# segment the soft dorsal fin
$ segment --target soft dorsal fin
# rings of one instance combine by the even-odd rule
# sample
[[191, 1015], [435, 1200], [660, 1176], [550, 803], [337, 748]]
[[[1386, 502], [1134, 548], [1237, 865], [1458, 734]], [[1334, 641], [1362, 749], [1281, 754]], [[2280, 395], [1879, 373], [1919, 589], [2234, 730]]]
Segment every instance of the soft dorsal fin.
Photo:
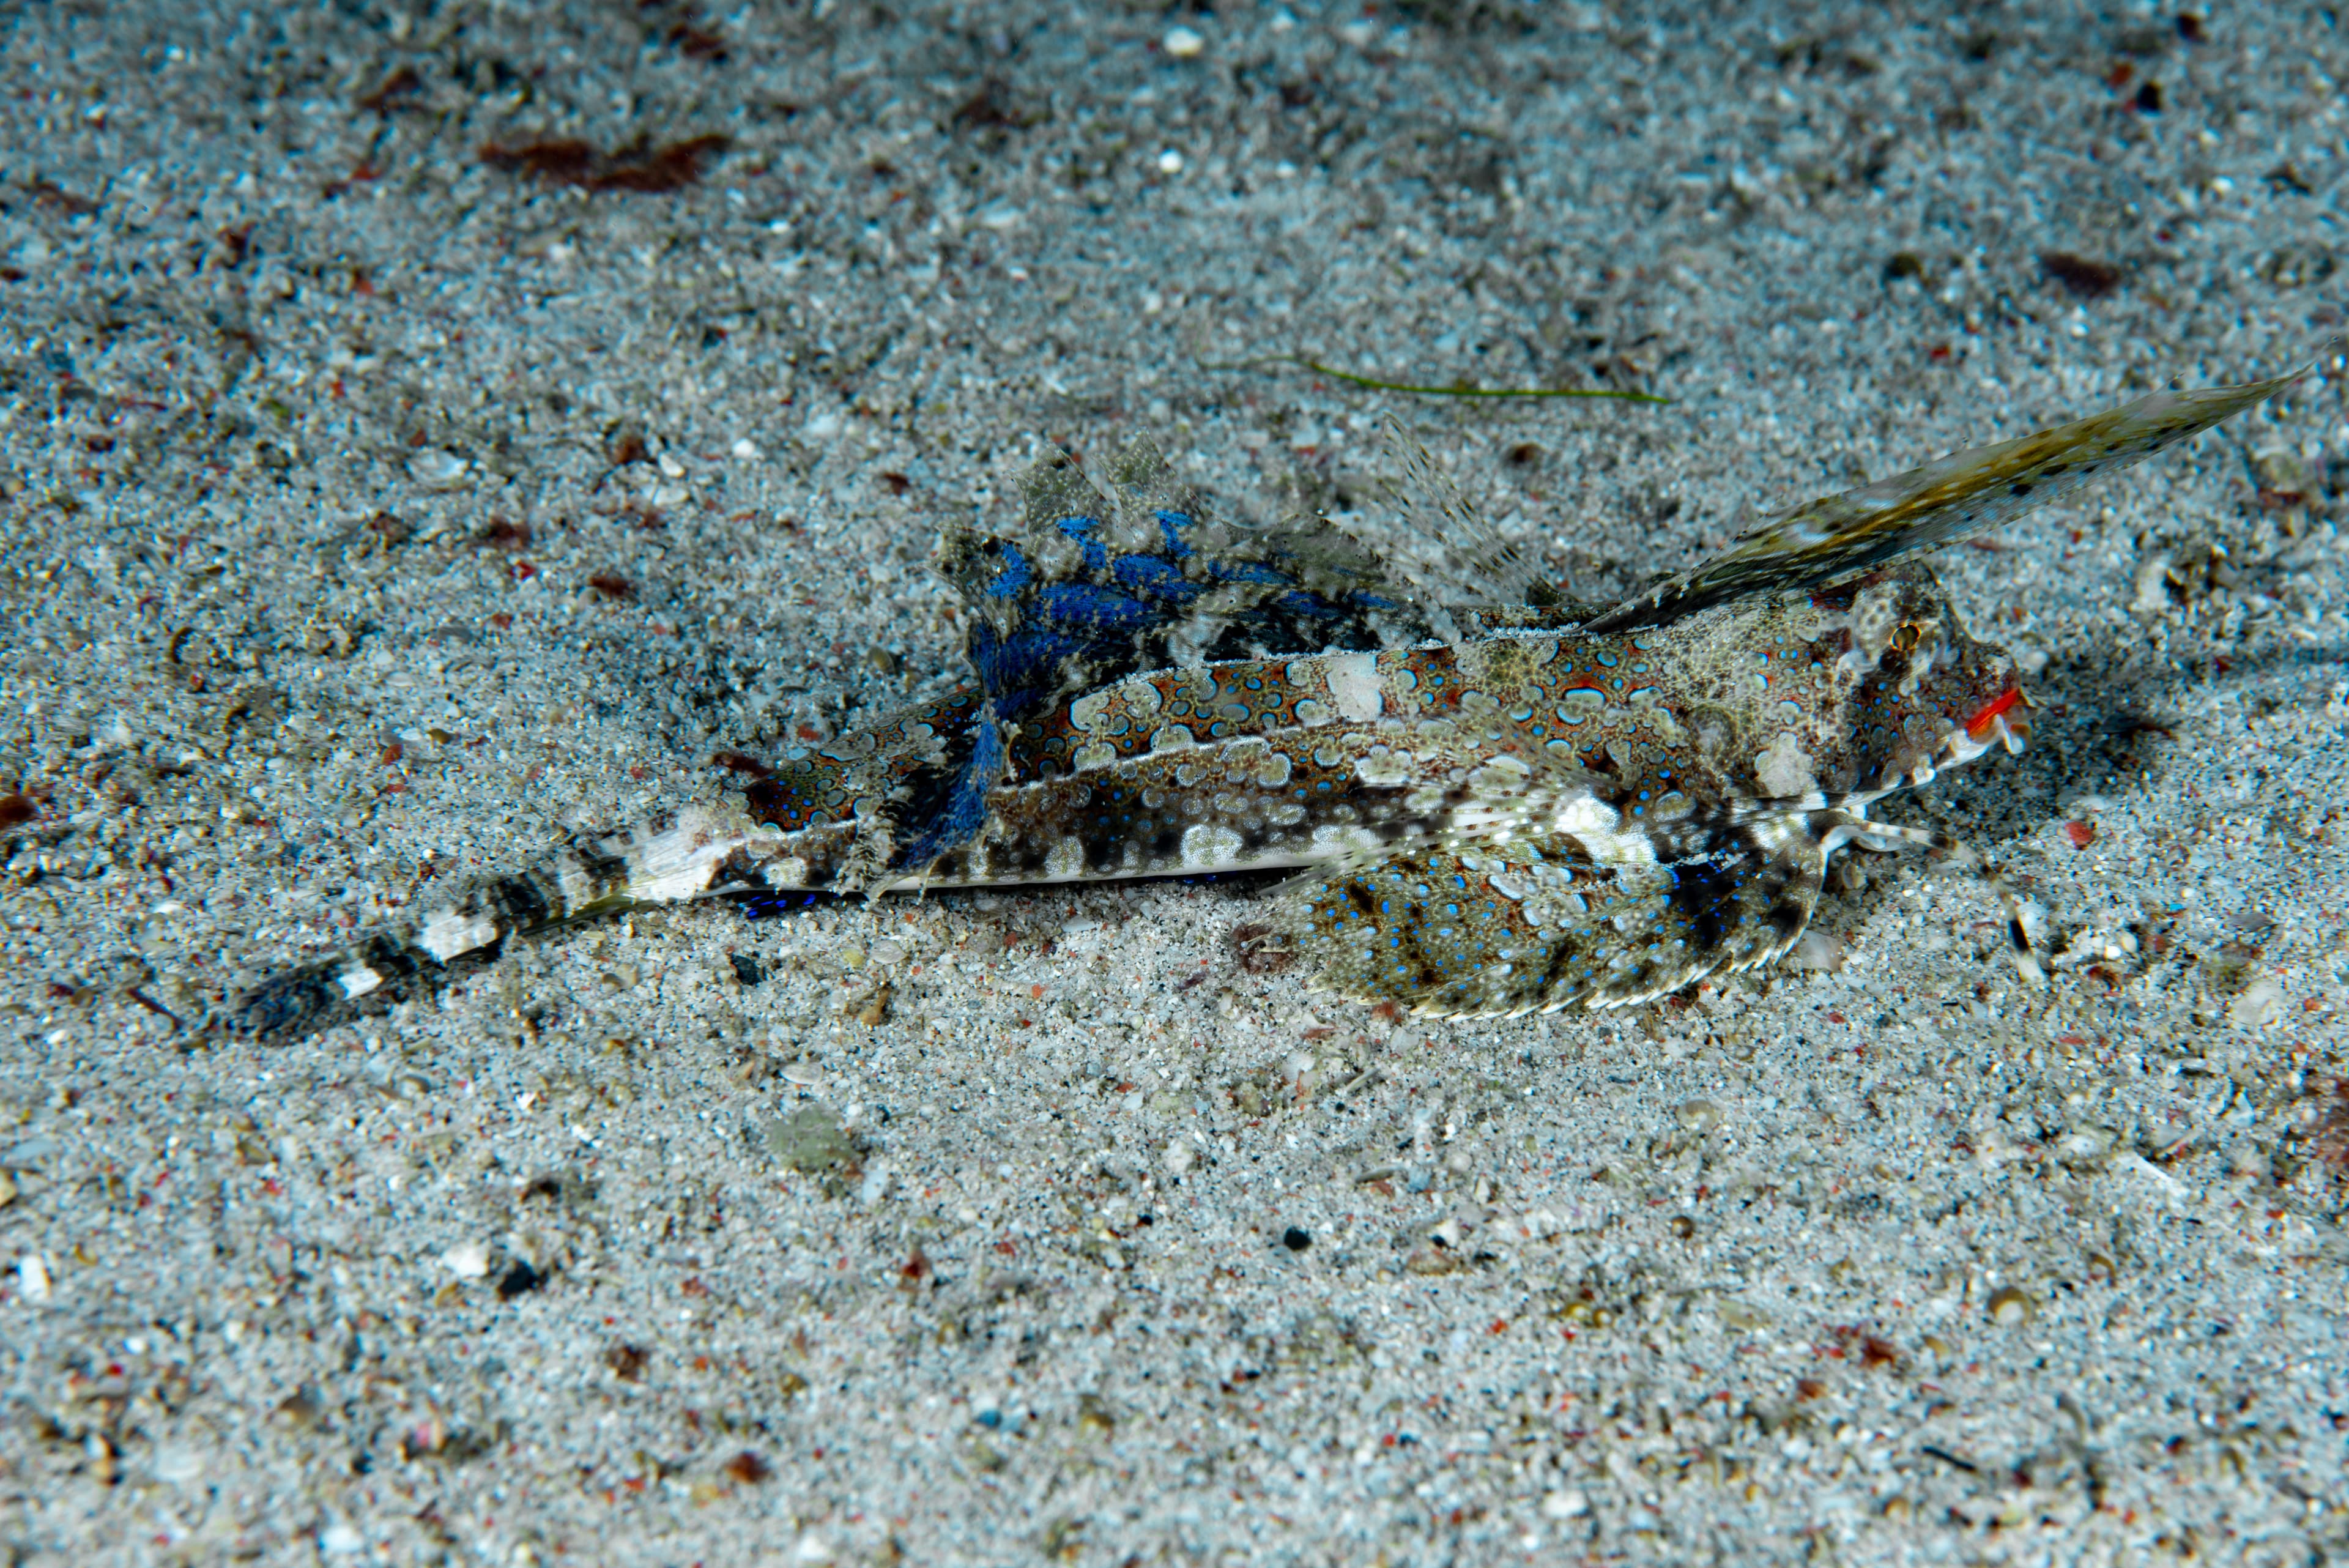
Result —
[[1413, 433], [1391, 414], [1382, 424], [1381, 449], [1393, 475], [1384, 484], [1393, 512], [1412, 542], [1393, 551], [1394, 564], [1431, 602], [1454, 608], [1495, 611], [1547, 607], [1559, 600], [1558, 592], [1519, 543], [1506, 538]]
[[2156, 392], [2120, 408], [2015, 440], [1953, 453], [1897, 476], [1812, 502], [1750, 528], [1730, 549], [1690, 572], [1641, 591], [1584, 626], [1588, 632], [1617, 631], [1661, 624], [1719, 603], [1757, 593], [1815, 591], [1853, 579], [1899, 560], [1972, 538], [2120, 468], [2127, 467], [2268, 399], [2314, 368], [2312, 364], [2274, 379], [2236, 386]]

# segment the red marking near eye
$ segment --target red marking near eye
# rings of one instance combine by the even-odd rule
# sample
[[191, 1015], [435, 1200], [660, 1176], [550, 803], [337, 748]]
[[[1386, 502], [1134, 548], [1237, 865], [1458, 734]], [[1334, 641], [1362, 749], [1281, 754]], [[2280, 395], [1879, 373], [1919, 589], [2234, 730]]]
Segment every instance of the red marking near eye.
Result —
[[1965, 724], [1966, 733], [1977, 739], [1987, 733], [1997, 718], [2015, 705], [2021, 700], [2020, 689], [2010, 689], [1983, 706]]

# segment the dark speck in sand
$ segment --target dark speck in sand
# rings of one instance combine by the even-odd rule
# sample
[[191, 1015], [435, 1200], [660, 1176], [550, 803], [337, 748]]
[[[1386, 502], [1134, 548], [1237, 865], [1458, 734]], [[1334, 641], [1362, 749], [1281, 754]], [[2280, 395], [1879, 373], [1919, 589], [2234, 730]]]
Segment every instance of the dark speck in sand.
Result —
[[508, 1301], [538, 1289], [544, 1284], [546, 1277], [526, 1262], [516, 1261], [499, 1281], [496, 1289], [499, 1299]]
[[708, 162], [731, 146], [729, 136], [708, 134], [655, 147], [643, 138], [608, 153], [580, 139], [544, 139], [519, 144], [486, 143], [479, 151], [481, 161], [493, 168], [548, 183], [575, 186], [593, 192], [670, 192], [699, 182]]
[[2102, 297], [2113, 293], [2119, 284], [2121, 275], [2117, 267], [2064, 252], [2048, 252], [2038, 257], [2044, 272], [2076, 295], [2091, 298]]

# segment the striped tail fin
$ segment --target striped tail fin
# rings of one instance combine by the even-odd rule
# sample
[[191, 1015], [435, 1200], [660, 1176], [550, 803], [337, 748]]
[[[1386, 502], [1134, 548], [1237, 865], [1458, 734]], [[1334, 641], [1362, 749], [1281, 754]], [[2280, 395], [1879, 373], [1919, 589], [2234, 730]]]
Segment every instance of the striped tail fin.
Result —
[[334, 959], [278, 973], [248, 992], [234, 1005], [227, 1027], [268, 1042], [288, 1042], [389, 1007], [432, 984], [478, 969], [495, 959], [510, 938], [524, 938], [591, 918], [719, 895], [827, 886], [854, 837], [854, 825], [823, 825], [791, 836], [750, 822], [739, 813], [695, 812], [670, 822], [574, 843], [539, 867], [467, 884], [429, 905], [418, 919], [373, 931]]

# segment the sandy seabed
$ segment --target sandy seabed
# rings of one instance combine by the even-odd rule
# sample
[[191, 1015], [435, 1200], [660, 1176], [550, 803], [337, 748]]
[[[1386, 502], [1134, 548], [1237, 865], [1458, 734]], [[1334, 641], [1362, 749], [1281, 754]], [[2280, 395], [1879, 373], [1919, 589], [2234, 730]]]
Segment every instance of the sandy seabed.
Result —
[[[237, 989], [467, 877], [738, 784], [721, 763], [843, 731], [952, 675], [961, 612], [925, 566], [938, 524], [1006, 519], [1011, 473], [1049, 439], [1089, 453], [1146, 431], [1234, 518], [1319, 504], [1378, 539], [1379, 424], [1398, 416], [1578, 595], [1597, 599], [1709, 554], [1754, 514], [2141, 393], [2280, 371], [2337, 329], [2345, 47], [2318, 8], [1423, 5], [895, 6], [16, 6], [0, 20], [0, 1556], [12, 1563], [2314, 1563], [2349, 1555], [2344, 937], [2349, 652], [2336, 493], [2349, 443], [2334, 369], [2189, 447], [1936, 563], [1972, 627], [2013, 649], [2042, 705], [2029, 753], [1959, 770], [1888, 813], [1961, 833], [2007, 867], [2062, 961], [2044, 993], [2021, 986], [1982, 887], [1947, 865], [1880, 857], [1828, 899], [1797, 962], [1627, 1013], [1477, 1024], [1390, 1022], [1238, 961], [1250, 888], [1172, 884], [838, 904], [756, 924], [718, 905], [571, 929], [364, 1024], [266, 1048], [203, 1027]], [[1411, 384], [1648, 389], [1670, 405], [1400, 397], [1278, 358]]]

